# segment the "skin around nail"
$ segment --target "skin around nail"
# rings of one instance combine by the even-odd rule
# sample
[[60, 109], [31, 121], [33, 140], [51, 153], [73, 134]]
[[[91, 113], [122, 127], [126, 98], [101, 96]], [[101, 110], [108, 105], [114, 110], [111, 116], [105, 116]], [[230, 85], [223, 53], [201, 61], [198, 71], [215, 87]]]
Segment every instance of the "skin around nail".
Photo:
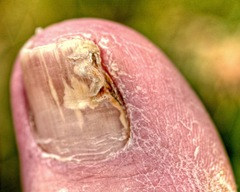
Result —
[[236, 187], [230, 164], [220, 139], [215, 128], [201, 103], [183, 78], [161, 51], [145, 38], [136, 32], [124, 26], [108, 21], [93, 19], [79, 19], [62, 22], [49, 27], [39, 32], [28, 41], [22, 49], [17, 60], [13, 73], [11, 85], [13, 113], [21, 162], [23, 187], [25, 191], [92, 191], [96, 192], [107, 191], [115, 192], [150, 191], [236, 191]]

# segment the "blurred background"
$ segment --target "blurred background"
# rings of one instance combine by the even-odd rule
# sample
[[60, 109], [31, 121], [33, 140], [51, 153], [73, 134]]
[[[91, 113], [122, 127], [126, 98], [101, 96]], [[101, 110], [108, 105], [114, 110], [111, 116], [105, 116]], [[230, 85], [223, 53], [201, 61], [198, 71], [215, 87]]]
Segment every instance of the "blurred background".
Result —
[[1, 182], [0, 184], [2, 192], [21, 191], [18, 155], [11, 116], [9, 86], [10, 77], [13, 64], [19, 50], [24, 43], [34, 32], [37, 27], [45, 27], [53, 23], [72, 18], [91, 17], [104, 18], [122, 23], [135, 29], [147, 37], [163, 50], [185, 77], [203, 102], [217, 127], [224, 143], [230, 159], [238, 185], [240, 186], [240, 70], [240, 1], [236, 0], [210, 0], [206, 1], [192, 0], [82, 0], [0, 0], [0, 172]]

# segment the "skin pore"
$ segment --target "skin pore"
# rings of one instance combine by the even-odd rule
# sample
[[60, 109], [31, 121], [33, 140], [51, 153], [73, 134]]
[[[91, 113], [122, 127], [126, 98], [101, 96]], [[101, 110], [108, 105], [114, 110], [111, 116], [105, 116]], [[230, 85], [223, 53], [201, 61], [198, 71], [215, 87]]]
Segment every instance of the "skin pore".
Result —
[[[78, 37], [94, 42], [99, 49], [102, 68], [112, 81], [121, 100], [129, 125], [130, 132], [127, 144], [120, 145], [113, 152], [103, 156], [100, 160], [96, 157], [82, 161], [83, 153], [70, 149], [71, 154], [77, 154], [80, 159], [63, 158], [58, 154], [57, 156], [50, 154], [37, 144], [34, 130], [39, 129], [34, 119], [40, 116], [39, 110], [32, 110], [31, 102], [40, 92], [32, 98], [24, 83], [25, 74], [21, 67], [23, 61], [20, 53], [13, 72], [11, 87], [14, 122], [20, 155], [23, 187], [25, 192], [34, 191], [92, 191], [96, 192], [107, 191], [116, 192], [147, 191], [237, 191], [231, 168], [223, 146], [214, 126], [204, 108], [185, 80], [161, 51], [145, 38], [131, 29], [109, 21], [90, 19], [76, 19], [56, 24], [35, 35], [24, 47], [33, 50], [39, 47], [57, 43], [63, 39], [70, 39]], [[49, 62], [48, 67], [54, 72], [59, 68], [55, 68], [53, 63]], [[78, 135], [90, 135], [89, 130], [85, 130]], [[54, 86], [61, 85], [59, 80], [54, 79]], [[103, 121], [102, 117], [94, 120], [99, 123]], [[33, 62], [33, 66], [39, 64], [42, 60], [38, 62]], [[52, 57], [46, 55], [46, 62]], [[42, 80], [39, 86], [47, 82]], [[50, 104], [47, 110], [53, 110]], [[54, 127], [58, 132], [58, 123]], [[67, 123], [63, 128], [69, 128]], [[107, 148], [114, 146], [110, 144]], [[30, 79], [25, 79], [26, 83]], [[31, 63], [27, 60], [26, 64]], [[45, 126], [43, 130], [49, 127]]]

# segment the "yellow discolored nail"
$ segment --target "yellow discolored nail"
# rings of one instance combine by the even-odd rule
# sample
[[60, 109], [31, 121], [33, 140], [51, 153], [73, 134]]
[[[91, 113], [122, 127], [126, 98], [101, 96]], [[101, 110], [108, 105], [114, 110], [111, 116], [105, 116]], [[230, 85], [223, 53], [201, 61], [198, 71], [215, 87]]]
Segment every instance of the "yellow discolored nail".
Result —
[[37, 144], [48, 154], [59, 159], [65, 160], [74, 159], [81, 161], [103, 160], [115, 154], [126, 146], [130, 136], [129, 124], [122, 98], [118, 90], [109, 76], [102, 66], [99, 47], [92, 41], [76, 36], [58, 40], [54, 43], [43, 46], [33, 47], [35, 48], [25, 47], [22, 51], [20, 57], [21, 66], [23, 71], [24, 83], [31, 111], [32, 121], [32, 130]]

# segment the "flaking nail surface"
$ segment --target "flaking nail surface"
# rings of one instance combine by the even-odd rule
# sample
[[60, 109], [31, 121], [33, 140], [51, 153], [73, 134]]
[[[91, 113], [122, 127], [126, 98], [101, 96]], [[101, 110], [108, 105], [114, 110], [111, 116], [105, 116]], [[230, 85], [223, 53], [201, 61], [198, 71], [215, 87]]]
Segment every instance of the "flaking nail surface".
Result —
[[108, 74], [103, 68], [101, 62], [100, 50], [94, 42], [78, 36], [73, 37], [59, 39], [54, 43], [43, 46], [32, 48], [25, 47], [21, 53], [20, 60], [22, 67], [24, 79], [24, 83], [31, 111], [32, 123], [32, 130], [37, 143], [45, 152], [59, 159], [75, 159], [80, 161], [103, 160], [115, 154], [126, 146], [130, 136], [129, 121], [127, 117], [123, 101], [119, 92]]

